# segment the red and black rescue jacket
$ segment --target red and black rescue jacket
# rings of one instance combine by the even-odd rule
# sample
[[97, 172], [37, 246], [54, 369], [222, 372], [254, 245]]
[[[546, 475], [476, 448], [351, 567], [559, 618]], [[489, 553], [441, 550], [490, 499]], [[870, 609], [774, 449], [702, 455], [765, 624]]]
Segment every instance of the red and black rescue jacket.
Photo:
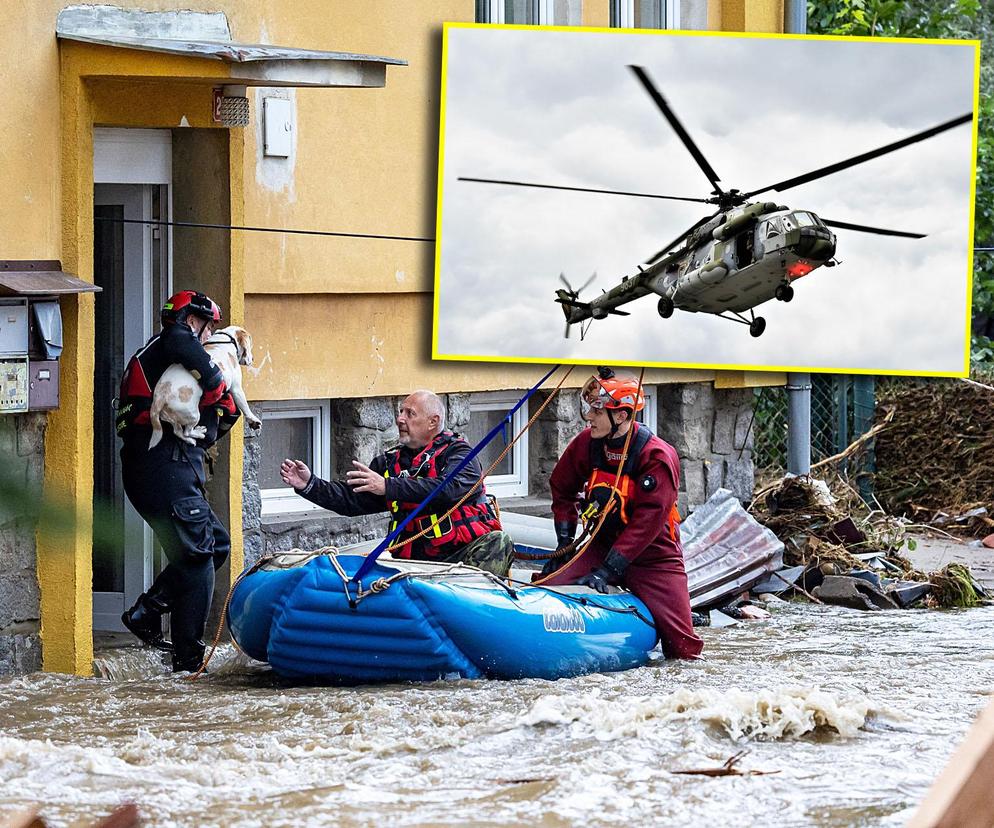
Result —
[[[343, 515], [373, 514], [389, 509], [392, 515], [391, 529], [400, 524], [421, 501], [437, 487], [440, 480], [471, 451], [470, 445], [458, 435], [447, 431], [441, 433], [423, 448], [415, 450], [398, 446], [374, 458], [369, 465], [371, 470], [385, 477], [385, 496], [355, 491], [345, 481], [327, 481], [314, 476], [298, 494], [315, 504]], [[483, 470], [475, 457], [428, 505], [425, 512], [411, 522], [396, 542], [405, 545], [393, 552], [393, 556], [418, 559], [448, 560], [475, 538], [502, 527], [481, 485], [464, 505], [443, 520], [439, 518], [464, 496], [480, 478]], [[415, 541], [407, 540], [427, 527], [426, 536]]]
[[149, 340], [129, 361], [123, 376], [119, 396], [116, 424], [117, 434], [128, 442], [135, 436], [147, 441], [151, 427], [149, 419], [153, 391], [162, 374], [173, 364], [182, 364], [197, 380], [204, 392], [201, 402], [202, 407], [218, 400], [224, 390], [221, 371], [212, 361], [194, 332], [187, 325], [171, 324]]
[[[402, 532], [396, 542], [406, 545], [393, 553], [395, 557], [449, 559], [476, 538], [502, 528], [482, 485], [467, 501], [442, 520], [439, 516], [448, 511], [453, 501], [447, 503], [443, 496], [436, 497]], [[387, 479], [405, 477], [431, 480], [444, 477], [444, 468], [450, 461], [450, 451], [455, 446], [470, 448], [463, 438], [449, 431], [443, 431], [413, 457], [399, 448], [387, 452], [384, 475]], [[416, 509], [420, 501], [387, 500], [393, 516], [390, 526], [391, 532]], [[426, 529], [430, 530], [423, 536], [413, 540], [408, 540]], [[478, 467], [474, 479], [478, 478], [481, 472]], [[456, 464], [466, 452], [462, 450]]]

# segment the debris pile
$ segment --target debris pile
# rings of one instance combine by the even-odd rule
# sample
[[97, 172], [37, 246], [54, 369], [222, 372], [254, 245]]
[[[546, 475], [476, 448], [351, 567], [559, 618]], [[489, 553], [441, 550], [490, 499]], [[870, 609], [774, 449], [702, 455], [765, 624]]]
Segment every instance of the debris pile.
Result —
[[874, 488], [875, 496], [889, 513], [905, 516], [915, 523], [932, 525], [953, 533], [981, 537], [994, 531], [994, 395], [987, 387], [956, 380], [892, 382], [878, 388], [878, 421], [888, 415], [893, 419], [876, 438]]
[[785, 545], [784, 569], [752, 588], [754, 593], [797, 594], [819, 602], [870, 610], [928, 606], [932, 607], [975, 606], [986, 598], [983, 588], [973, 579], [967, 567], [954, 564], [930, 575], [917, 571], [900, 550], [906, 546], [914, 549], [914, 540], [906, 535], [907, 522], [870, 509], [840, 477], [837, 497], [823, 480], [790, 476], [760, 490], [749, 509], [755, 518], [774, 532]]

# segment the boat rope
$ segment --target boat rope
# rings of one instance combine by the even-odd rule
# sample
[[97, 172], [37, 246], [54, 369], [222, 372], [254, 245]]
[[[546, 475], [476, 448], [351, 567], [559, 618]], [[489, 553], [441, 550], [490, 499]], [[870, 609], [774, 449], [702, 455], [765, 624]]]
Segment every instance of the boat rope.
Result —
[[[585, 596], [561, 592], [554, 586], [544, 586], [537, 582], [526, 582], [508, 578], [509, 583], [519, 585], [523, 587], [533, 587], [567, 600], [606, 611], [624, 614], [632, 614], [655, 630], [655, 622], [641, 613], [636, 606], [628, 606], [618, 607], [601, 604]], [[634, 594], [627, 590], [628, 594]]]
[[437, 523], [442, 521], [467, 501], [483, 483], [485, 478], [501, 463], [517, 441], [533, 424], [557, 394], [565, 381], [572, 372], [573, 366], [568, 366], [566, 372], [550, 394], [515, 437], [508, 443], [498, 457], [463, 497], [435, 522], [431, 523], [417, 534], [397, 544], [395, 540], [406, 527], [436, 495], [440, 493], [444, 488], [491, 440], [504, 431], [506, 425], [514, 414], [560, 366], [557, 365], [552, 369], [529, 390], [504, 417], [460, 462], [425, 498], [380, 544], [366, 559], [352, 578], [355, 583], [370, 570], [381, 553], [403, 547], [433, 531]]
[[[343, 589], [350, 606], [354, 608], [367, 597], [384, 592], [394, 583], [404, 579], [417, 578], [428, 580], [440, 578], [475, 577], [484, 577], [503, 590], [513, 599], [517, 600], [518, 595], [513, 586], [539, 589], [568, 601], [610, 612], [632, 614], [648, 625], [654, 627], [652, 619], [647, 618], [634, 606], [614, 607], [605, 605], [586, 597], [560, 592], [553, 587], [543, 586], [539, 583], [499, 577], [493, 573], [462, 562], [456, 562], [436, 572], [398, 572], [393, 575], [376, 579], [365, 589], [359, 584], [354, 599], [349, 591], [350, 578], [336, 558], [341, 553], [337, 547], [329, 546], [311, 551], [294, 548], [288, 551], [275, 552], [264, 554], [251, 566], [240, 573], [230, 588], [223, 605], [218, 627], [210, 648], [203, 662], [197, 670], [184, 678], [188, 680], [196, 680], [204, 673], [218, 647], [234, 591], [242, 580], [280, 557], [298, 555], [305, 559], [326, 556], [342, 581]], [[231, 642], [241, 652], [233, 637]]]
[[[627, 431], [616, 475], [609, 498], [604, 507], [588, 520], [584, 522], [584, 527], [579, 538], [572, 543], [545, 556], [546, 558], [559, 559], [570, 556], [568, 560], [551, 573], [534, 581], [534, 585], [539, 585], [581, 557], [590, 546], [616, 505], [621, 502], [620, 481], [627, 459], [632, 437], [636, 429], [632, 426]], [[636, 398], [642, 393], [642, 389], [645, 370], [643, 366], [639, 375]], [[588, 534], [589, 527], [596, 517], [597, 522]], [[634, 427], [635, 412], [633, 408], [631, 421]]]

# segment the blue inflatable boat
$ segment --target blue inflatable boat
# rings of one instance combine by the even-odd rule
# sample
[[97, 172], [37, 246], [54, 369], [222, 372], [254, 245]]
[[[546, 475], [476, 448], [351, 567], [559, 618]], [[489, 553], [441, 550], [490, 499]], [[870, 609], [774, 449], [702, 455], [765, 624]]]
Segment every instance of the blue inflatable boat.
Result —
[[[349, 683], [434, 680], [441, 678], [559, 678], [587, 673], [624, 670], [646, 664], [657, 639], [647, 607], [628, 592], [604, 596], [583, 586], [530, 587], [531, 569], [513, 569], [511, 584], [465, 566], [393, 559], [385, 553], [358, 586], [348, 581], [378, 542], [369, 541], [342, 548], [337, 554], [294, 552], [274, 554], [242, 578], [233, 592], [228, 614], [231, 637], [251, 658], [270, 663], [278, 675], [295, 680]], [[691, 605], [699, 610], [718, 605], [782, 566], [782, 543], [746, 513], [730, 491], [720, 490], [686, 520], [681, 528]], [[504, 512], [501, 521], [521, 551], [540, 554], [556, 547], [552, 520]]]
[[278, 676], [298, 680], [350, 683], [433, 680], [443, 678], [558, 678], [591, 672], [624, 670], [646, 663], [657, 637], [646, 605], [630, 594], [603, 595], [582, 586], [537, 587], [509, 584], [466, 566], [383, 559], [357, 584], [348, 582], [364, 559], [356, 554], [285, 555], [276, 556], [242, 579], [234, 591], [229, 608], [229, 627], [235, 643], [252, 658], [270, 663]]

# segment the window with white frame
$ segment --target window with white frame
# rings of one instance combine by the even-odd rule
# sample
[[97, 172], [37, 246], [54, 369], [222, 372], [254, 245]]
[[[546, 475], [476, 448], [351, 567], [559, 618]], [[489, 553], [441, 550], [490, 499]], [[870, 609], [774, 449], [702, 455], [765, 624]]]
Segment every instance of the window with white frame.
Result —
[[[479, 393], [470, 395], [470, 421], [462, 430], [463, 436], [471, 445], [475, 445], [499, 423], [519, 399], [519, 393], [512, 391]], [[498, 497], [526, 496], [528, 492], [528, 435], [526, 431], [502, 461], [485, 480], [487, 492]], [[504, 449], [506, 442], [497, 436], [478, 456], [484, 470], [488, 469]], [[524, 406], [515, 412], [505, 435], [509, 443], [526, 423]]]
[[582, 0], [476, 0], [476, 22], [500, 24], [577, 26], [582, 25]]
[[263, 421], [260, 463], [258, 478], [263, 515], [287, 512], [307, 511], [319, 508], [298, 495], [280, 479], [279, 465], [287, 458], [303, 460], [314, 474], [326, 479], [330, 476], [331, 461], [330, 416], [330, 403], [325, 401], [295, 400], [280, 402], [264, 402], [255, 409]]
[[703, 30], [707, 28], [707, 0], [611, 0], [610, 13], [610, 23], [611, 27], [626, 28]]
[[652, 386], [643, 386], [643, 392], [645, 403], [643, 410], [636, 413], [636, 422], [645, 423], [653, 433], [658, 433], [657, 404], [656, 388]]

